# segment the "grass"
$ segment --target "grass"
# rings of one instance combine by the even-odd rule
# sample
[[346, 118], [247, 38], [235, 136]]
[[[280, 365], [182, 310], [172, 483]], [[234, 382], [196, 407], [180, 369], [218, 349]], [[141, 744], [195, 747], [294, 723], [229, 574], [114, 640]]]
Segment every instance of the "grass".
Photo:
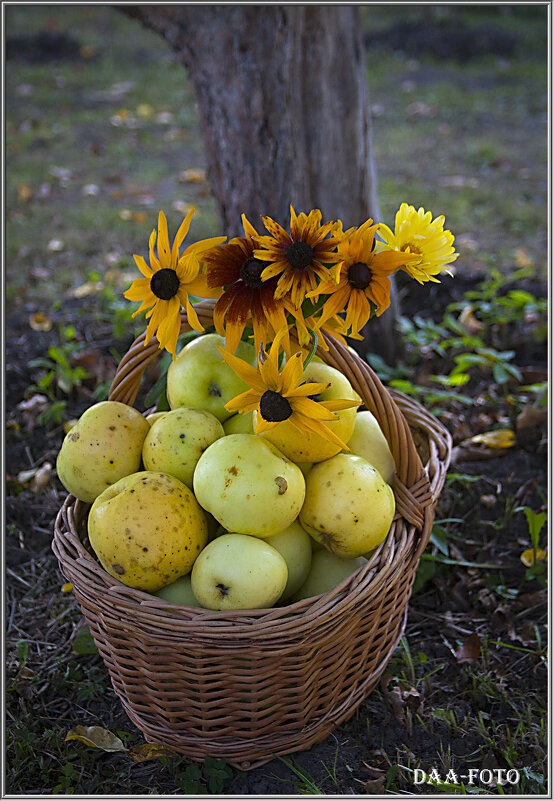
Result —
[[[496, 764], [521, 770], [520, 795], [540, 794], [546, 791], [545, 617], [514, 604], [544, 588], [544, 575], [526, 572], [519, 555], [533, 544], [521, 508], [546, 502], [537, 492], [523, 500], [519, 494], [534, 457], [522, 458], [503, 474], [500, 459], [468, 468], [453, 466], [440, 503], [433, 539], [420, 568], [406, 633], [387, 667], [392, 688], [412, 690], [422, 698], [421, 706], [408, 706], [403, 724], [396, 720], [390, 694], [378, 687], [353, 716], [321, 745], [245, 775], [215, 760], [199, 765], [183, 757], [134, 762], [127, 753], [107, 753], [64, 738], [75, 725], [100, 725], [117, 735], [130, 747], [144, 742], [119, 705], [99, 655], [83, 651], [82, 616], [71, 594], [65, 594], [47, 540], [61, 496], [59, 486], [34, 497], [12, 481], [12, 508], [29, 507], [47, 545], [33, 553], [31, 534], [16, 515], [5, 536], [19, 549], [10, 569], [6, 600], [6, 790], [21, 794], [286, 794], [423, 793], [430, 788], [413, 784], [414, 770], [435, 766], [442, 771]], [[120, 297], [133, 266], [132, 253], [143, 252], [160, 206], [166, 210], [174, 231], [187, 204], [197, 205], [192, 236], [221, 233], [208, 183], [185, 181], [182, 171], [206, 166], [192, 95], [185, 73], [159, 38], [106, 6], [10, 6], [6, 10], [6, 36], [36, 33], [45, 27], [77, 37], [87, 56], [74, 63], [38, 64], [8, 59], [6, 71], [6, 297], [9, 316], [26, 320], [31, 311], [66, 313], [80, 343], [105, 342], [117, 363], [125, 343], [143, 328]], [[401, 200], [444, 214], [459, 243], [458, 279], [488, 279], [475, 297], [458, 296], [487, 322], [483, 345], [501, 352], [518, 345], [511, 363], [521, 368], [544, 347], [546, 332], [528, 324], [528, 312], [506, 299], [513, 277], [538, 299], [546, 280], [547, 138], [546, 8], [516, 9], [503, 17], [496, 9], [466, 7], [460, 12], [466, 24], [494, 24], [521, 36], [517, 54], [505, 60], [489, 55], [461, 64], [437, 61], [423, 51], [415, 59], [385, 48], [367, 52], [381, 215], [390, 225]], [[424, 295], [421, 327], [404, 327], [405, 359], [383, 378], [408, 383], [417, 396], [461, 431], [466, 420], [489, 414], [493, 426], [508, 423], [534, 395], [475, 366], [467, 367], [468, 385], [429, 384], [424, 367], [451, 379], [455, 356], [476, 350], [457, 332], [437, 333], [433, 326], [446, 325], [443, 311], [430, 321]], [[63, 422], [76, 406], [90, 403], [73, 368], [51, 358], [52, 383], [41, 388], [63, 406], [58, 420], [46, 420], [32, 433], [23, 442], [31, 462], [55, 458]], [[405, 17], [416, 26], [423, 11], [417, 7], [363, 6], [364, 29], [382, 30]], [[480, 639], [480, 655], [473, 663], [457, 663], [454, 654], [473, 630]], [[88, 281], [102, 291], [91, 293], [90, 309], [74, 308], [68, 293]], [[445, 336], [455, 341], [441, 358], [431, 347]], [[73, 346], [61, 329], [55, 340], [65, 355]], [[488, 513], [480, 498], [497, 493], [498, 501]], [[18, 442], [23, 438], [16, 415], [10, 432]], [[59, 377], [73, 383], [69, 396], [58, 385]], [[448, 790], [462, 794], [471, 790], [460, 782]], [[514, 792], [508, 786], [491, 788], [494, 794]], [[455, 397], [468, 391], [472, 404]]]

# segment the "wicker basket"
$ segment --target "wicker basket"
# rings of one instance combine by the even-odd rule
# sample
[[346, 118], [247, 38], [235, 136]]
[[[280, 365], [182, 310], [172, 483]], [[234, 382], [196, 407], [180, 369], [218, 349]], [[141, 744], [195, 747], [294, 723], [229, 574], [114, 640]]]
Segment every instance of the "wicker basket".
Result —
[[[86, 531], [88, 505], [68, 496], [56, 519], [53, 547], [63, 574], [71, 584], [125, 711], [150, 742], [163, 744], [198, 761], [214, 755], [245, 771], [263, 764], [275, 756], [306, 749], [325, 738], [337, 725], [351, 717], [360, 703], [374, 689], [403, 631], [415, 572], [431, 531], [435, 505], [443, 485], [451, 451], [451, 439], [445, 428], [413, 400], [384, 388], [370, 367], [333, 339], [328, 339], [329, 351], [317, 351], [324, 360], [344, 373], [378, 420], [392, 450], [398, 471], [393, 485], [397, 511], [388, 536], [366, 564], [328, 593], [278, 609], [219, 612], [174, 605], [120, 583], [103, 570], [89, 548]], [[136, 340], [119, 365], [109, 398], [133, 405], [146, 365], [160, 353], [155, 339], [144, 347], [144, 334]], [[207, 301], [197, 305], [199, 319], [206, 327], [212, 324], [213, 302]], [[184, 314], [181, 331], [190, 330]]]

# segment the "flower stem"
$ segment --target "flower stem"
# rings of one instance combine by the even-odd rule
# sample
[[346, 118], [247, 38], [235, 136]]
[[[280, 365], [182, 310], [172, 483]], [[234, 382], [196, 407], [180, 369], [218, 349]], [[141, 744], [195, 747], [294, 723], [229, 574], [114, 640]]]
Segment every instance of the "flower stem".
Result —
[[317, 335], [313, 329], [307, 328], [307, 330], [312, 338], [312, 346], [310, 351], [303, 362], [303, 369], [305, 370], [311, 361], [315, 354], [317, 349], [318, 343], [318, 339]]

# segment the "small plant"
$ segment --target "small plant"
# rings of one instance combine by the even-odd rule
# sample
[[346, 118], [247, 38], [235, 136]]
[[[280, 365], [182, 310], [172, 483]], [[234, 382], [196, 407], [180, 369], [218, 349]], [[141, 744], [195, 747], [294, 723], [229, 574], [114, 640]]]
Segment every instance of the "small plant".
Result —
[[523, 511], [526, 517], [531, 545], [532, 547], [526, 551], [521, 555], [521, 559], [527, 569], [525, 574], [526, 580], [536, 579], [542, 587], [546, 586], [546, 580], [545, 576], [546, 568], [545, 563], [546, 557], [546, 553], [543, 549], [539, 548], [540, 536], [542, 530], [547, 520], [547, 512], [534, 512], [530, 507], [521, 507], [515, 511]]

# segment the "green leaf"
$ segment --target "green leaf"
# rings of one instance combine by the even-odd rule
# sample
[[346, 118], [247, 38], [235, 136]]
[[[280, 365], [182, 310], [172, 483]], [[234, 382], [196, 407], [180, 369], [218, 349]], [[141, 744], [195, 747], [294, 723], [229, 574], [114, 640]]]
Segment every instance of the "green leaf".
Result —
[[29, 648], [29, 642], [26, 640], [19, 640], [16, 642], [16, 646], [20, 667], [23, 667], [26, 663], [28, 658]]
[[535, 551], [538, 547], [539, 543], [540, 533], [547, 519], [547, 514], [544, 512], [536, 513], [530, 507], [525, 507], [523, 510], [527, 520], [531, 543]]
[[83, 626], [76, 634], [73, 640], [72, 647], [74, 652], [78, 654], [95, 654], [99, 652], [91, 634], [88, 626]]
[[417, 569], [414, 581], [413, 590], [414, 594], [422, 590], [429, 580], [432, 579], [437, 571], [437, 569], [434, 563], [429, 561], [423, 561], [422, 559]]
[[447, 530], [442, 526], [436, 523], [433, 526], [429, 541], [436, 546], [441, 553], [448, 557], [449, 555], [449, 550], [447, 540], [449, 535]]

